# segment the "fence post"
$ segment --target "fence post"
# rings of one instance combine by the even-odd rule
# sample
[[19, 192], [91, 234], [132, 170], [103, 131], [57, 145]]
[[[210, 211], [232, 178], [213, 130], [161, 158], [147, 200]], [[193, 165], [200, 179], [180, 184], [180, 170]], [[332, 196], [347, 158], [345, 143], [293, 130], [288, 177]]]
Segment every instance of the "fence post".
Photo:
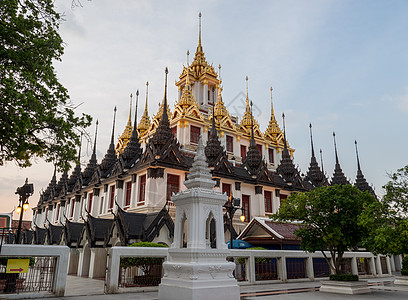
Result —
[[376, 260], [374, 256], [373, 255], [370, 259], [369, 257], [370, 263], [370, 267], [373, 271], [372, 270], [372, 275], [375, 277], [377, 277], [377, 271], [378, 271], [376, 267]]
[[286, 282], [287, 280], [286, 260], [286, 258], [284, 254], [283, 253], [281, 257], [277, 259], [278, 264], [279, 276], [281, 281]]
[[251, 255], [248, 258], [249, 268], [246, 269], [249, 271], [248, 278], [250, 283], [255, 283], [256, 279], [255, 272], [255, 260], [254, 253], [248, 253]]
[[309, 252], [308, 258], [307, 256], [306, 261], [306, 265], [307, 275], [309, 279], [309, 280], [314, 281], [314, 273], [313, 258]]
[[387, 267], [387, 272], [388, 270], [387, 274], [391, 276], [392, 275], [391, 262], [390, 256], [387, 255], [386, 257]]
[[375, 275], [373, 271], [373, 273], [374, 277], [376, 275], [381, 276], [383, 275], [382, 271], [381, 262], [381, 258], [379, 255], [374, 258], [375, 259], [376, 267], [377, 271]]
[[56, 297], [60, 297], [64, 296], [67, 276], [68, 267], [69, 253], [69, 249], [70, 248], [66, 247], [62, 249], [61, 250], [61, 254], [57, 258], [55, 274], [56, 274], [54, 281], [54, 286], [53, 290]]
[[107, 265], [108, 269], [106, 273], [106, 291], [104, 291], [108, 294], [117, 293], [118, 291], [118, 286], [120, 263], [120, 253], [117, 253], [115, 247], [112, 247], [109, 251], [109, 258], [107, 262]]
[[358, 275], [357, 259], [357, 257], [356, 256], [352, 256], [351, 261], [351, 270], [353, 275]]

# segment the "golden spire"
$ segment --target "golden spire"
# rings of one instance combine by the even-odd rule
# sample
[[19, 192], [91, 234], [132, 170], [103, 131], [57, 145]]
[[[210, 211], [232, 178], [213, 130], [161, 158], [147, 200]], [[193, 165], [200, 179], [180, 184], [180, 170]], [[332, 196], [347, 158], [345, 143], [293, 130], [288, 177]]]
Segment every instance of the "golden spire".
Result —
[[146, 85], [146, 100], [145, 105], [144, 112], [138, 125], [137, 128], [139, 131], [140, 135], [142, 135], [149, 129], [151, 124], [149, 115], [148, 114], [148, 88], [149, 84], [147, 80]]
[[118, 142], [115, 148], [116, 150], [116, 154], [118, 155], [123, 152], [124, 149], [129, 141], [130, 138], [132, 134], [133, 128], [131, 119], [132, 101], [133, 96], [134, 95], [130, 94], [130, 104], [129, 119], [125, 128], [122, 134], [119, 138]]
[[201, 37], [201, 17], [202, 15], [200, 11], [199, 14], [199, 38], [197, 50], [198, 48], [199, 50], [199, 47], [202, 52]]
[[[199, 80], [201, 76], [207, 73], [213, 77], [217, 77], [217, 75], [214, 70], [212, 66], [208, 64], [205, 58], [201, 41], [201, 17], [202, 15], [200, 11], [199, 16], [199, 38], [197, 48], [196, 50], [194, 59], [190, 67], [186, 69], [186, 71], [190, 70], [196, 80]], [[183, 69], [183, 72], [180, 77], [180, 79], [185, 75]]]
[[271, 118], [269, 122], [268, 126], [265, 133], [271, 138], [274, 139], [278, 136], [277, 135], [281, 133], [281, 131], [274, 115], [273, 102], [273, 98], [272, 93], [273, 89], [272, 87], [270, 88], [271, 94]]
[[[186, 84], [183, 90], [182, 95], [178, 103], [183, 109], [185, 109], [192, 105], [197, 105], [197, 103], [193, 96], [190, 84], [189, 76], [189, 72], [187, 72]], [[187, 71], [189, 68], [189, 52], [187, 49]]]
[[228, 115], [228, 112], [223, 102], [221, 93], [223, 88], [222, 88], [221, 69], [221, 65], [219, 65], [219, 74], [220, 78], [218, 88], [218, 95], [217, 100], [214, 107], [214, 116], [219, 120]]
[[241, 122], [241, 126], [243, 126], [247, 128], [248, 130], [251, 126], [251, 122], [252, 118], [253, 118], [251, 109], [250, 108], [249, 98], [248, 85], [248, 76], [246, 76], [246, 107], [245, 112], [243, 118]]

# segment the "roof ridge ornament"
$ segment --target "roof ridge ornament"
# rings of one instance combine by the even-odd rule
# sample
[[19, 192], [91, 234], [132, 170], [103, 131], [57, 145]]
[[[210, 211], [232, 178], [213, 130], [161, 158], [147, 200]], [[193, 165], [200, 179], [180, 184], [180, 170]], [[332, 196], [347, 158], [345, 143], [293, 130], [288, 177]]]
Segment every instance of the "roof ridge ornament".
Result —
[[343, 172], [340, 165], [337, 152], [337, 147], [336, 143], [335, 132], [333, 132], [333, 136], [335, 152], [335, 161], [336, 159], [335, 167], [332, 179], [330, 185], [333, 185], [338, 184], [343, 185], [350, 184]]
[[373, 189], [367, 182], [361, 170], [360, 165], [359, 157], [358, 153], [357, 142], [355, 139], [355, 146], [357, 162], [357, 174], [356, 178], [355, 185], [359, 190], [364, 191], [368, 191], [376, 197], [375, 193]]
[[140, 121], [137, 127], [141, 136], [142, 135], [149, 129], [151, 124], [150, 119], [148, 112], [148, 89], [149, 83], [147, 80], [146, 85], [146, 98], [144, 111]]
[[277, 142], [277, 139], [278, 135], [282, 133], [274, 114], [273, 101], [273, 89], [271, 85], [270, 89], [271, 95], [271, 117], [267, 128], [265, 132], [266, 135], [269, 136], [270, 139]]

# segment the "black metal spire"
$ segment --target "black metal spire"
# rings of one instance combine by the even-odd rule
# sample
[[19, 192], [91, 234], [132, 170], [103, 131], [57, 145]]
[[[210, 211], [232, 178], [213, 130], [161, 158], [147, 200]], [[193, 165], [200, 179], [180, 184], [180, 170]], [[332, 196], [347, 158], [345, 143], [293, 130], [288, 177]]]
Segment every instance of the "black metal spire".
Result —
[[337, 152], [337, 148], [335, 136], [335, 132], [333, 132], [334, 145], [335, 151], [335, 156], [336, 162], [333, 176], [330, 184], [332, 185], [339, 184], [345, 185], [346, 184], [350, 184], [342, 171], [342, 170], [340, 166], [338, 157]]
[[112, 130], [111, 141], [108, 149], [107, 152], [100, 165], [102, 176], [102, 177], [106, 177], [107, 173], [116, 161], [116, 157], [114, 141], [114, 132], [115, 128], [116, 114], [117, 110], [115, 105], [114, 112], [114, 114]]
[[163, 110], [159, 123], [158, 127], [153, 135], [152, 139], [151, 139], [153, 144], [155, 147], [156, 155], [160, 155], [163, 149], [162, 149], [168, 142], [169, 141], [174, 138], [173, 134], [172, 134], [168, 117], [167, 110], [167, 78], [168, 70], [166, 66], [165, 71], [165, 84], [163, 104]]
[[97, 165], [96, 152], [96, 145], [97, 135], [98, 125], [99, 123], [97, 119], [96, 124], [95, 132], [94, 143], [93, 152], [89, 161], [85, 169], [82, 174], [83, 181], [83, 185], [88, 185], [91, 179]]
[[321, 168], [323, 175], [324, 173], [324, 167], [323, 162], [322, 149], [320, 149], [320, 154], [321, 164]]
[[204, 150], [209, 166], [213, 166], [214, 163], [219, 156], [223, 151], [224, 150], [218, 138], [218, 134], [217, 133], [215, 119], [214, 108], [213, 106], [212, 113], [212, 127], [211, 129], [209, 138], [208, 138], [206, 146]]
[[254, 134], [253, 117], [252, 108], [253, 104], [251, 100], [250, 104], [251, 122], [251, 134], [250, 143], [248, 151], [244, 160], [244, 164], [246, 164], [249, 168], [250, 173], [255, 174], [255, 173], [260, 166], [262, 162], [262, 158], [260, 153], [259, 152], [255, 141]]
[[311, 151], [312, 153], [311, 152], [312, 157], [315, 157], [313, 142], [312, 129], [312, 125], [310, 122], [309, 126], [310, 130], [311, 146]]
[[137, 129], [137, 114], [138, 102], [139, 90], [137, 90], [136, 93], [136, 101], [135, 116], [133, 129], [132, 134], [127, 145], [126, 146], [121, 156], [123, 158], [124, 164], [125, 169], [126, 169], [130, 168], [137, 159], [141, 157], [142, 151], [141, 146], [139, 140]]
[[327, 179], [324, 175], [324, 174], [319, 167], [315, 156], [314, 149], [312, 133], [312, 125], [311, 123], [309, 124], [311, 143], [311, 160], [308, 171], [305, 178], [305, 181], [310, 181], [314, 187], [319, 187], [325, 185], [327, 185]]
[[375, 196], [374, 190], [372, 188], [367, 182], [361, 170], [360, 165], [358, 151], [357, 146], [357, 142], [355, 139], [355, 146], [357, 162], [357, 174], [356, 178], [355, 185], [359, 190], [364, 191], [368, 191]]
[[302, 185], [302, 181], [299, 172], [295, 167], [291, 158], [287, 145], [286, 135], [285, 116], [283, 112], [282, 116], [283, 120], [284, 136], [284, 148], [282, 152], [282, 157], [280, 163], [277, 168], [276, 171], [287, 183], [296, 185], [300, 186]]

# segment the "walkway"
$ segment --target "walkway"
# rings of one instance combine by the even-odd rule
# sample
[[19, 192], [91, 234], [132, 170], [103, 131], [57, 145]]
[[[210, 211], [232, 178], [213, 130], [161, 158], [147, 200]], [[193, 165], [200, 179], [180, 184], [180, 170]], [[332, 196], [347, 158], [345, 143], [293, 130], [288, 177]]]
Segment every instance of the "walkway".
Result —
[[[371, 278], [367, 280], [371, 286], [372, 293], [364, 295], [342, 295], [323, 293], [317, 292], [320, 285], [320, 281], [308, 281], [288, 283], [280, 283], [260, 285], [249, 285], [241, 286], [241, 300], [278, 300], [282, 299], [289, 300], [303, 300], [314, 299], [319, 300], [323, 299], [336, 300], [342, 299], [365, 300], [408, 299], [408, 287], [400, 286], [394, 286], [389, 282], [393, 280], [392, 276], [387, 278]], [[118, 300], [134, 299], [147, 300], [156, 300], [158, 296], [157, 289], [143, 292], [133, 293], [125, 293], [105, 295], [103, 291], [104, 289], [104, 281], [86, 278], [80, 278], [73, 276], [67, 276], [66, 296], [62, 298], [50, 298], [48, 299], [87, 300], [109, 300], [113, 299]]]

